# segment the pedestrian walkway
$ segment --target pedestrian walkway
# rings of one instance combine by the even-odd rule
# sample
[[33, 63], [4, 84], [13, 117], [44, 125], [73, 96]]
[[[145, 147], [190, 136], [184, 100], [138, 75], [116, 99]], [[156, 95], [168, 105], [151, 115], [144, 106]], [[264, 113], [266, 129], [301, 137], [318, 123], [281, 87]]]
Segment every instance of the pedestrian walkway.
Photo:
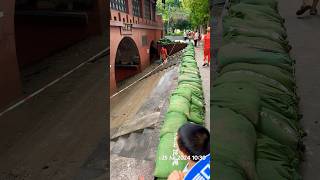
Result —
[[320, 167], [320, 125], [319, 121], [320, 117], [319, 111], [320, 107], [320, 82], [318, 79], [320, 72], [320, 46], [319, 42], [320, 36], [320, 16], [310, 16], [308, 11], [305, 16], [301, 18], [297, 18], [295, 14], [296, 10], [300, 7], [302, 0], [283, 0], [279, 2], [279, 8], [280, 14], [284, 17], [286, 21], [285, 25], [288, 33], [288, 39], [293, 47], [291, 52], [294, 59], [296, 59], [296, 74], [298, 90], [298, 94], [300, 97], [300, 110], [303, 116], [301, 123], [308, 135], [304, 140], [305, 145], [306, 145], [305, 160], [301, 165], [301, 173], [304, 180], [314, 180], [318, 175]]
[[195, 47], [195, 56], [200, 72], [202, 80], [204, 96], [206, 105], [205, 106], [205, 126], [209, 131], [210, 129], [210, 67], [202, 67], [203, 63], [203, 41], [200, 41], [197, 47]]
[[58, 180], [67, 179], [74, 179], [77, 174], [81, 174], [88, 170], [85, 165], [93, 165], [96, 171], [89, 171], [98, 176], [106, 173], [106, 162], [104, 156], [97, 156], [93, 153], [106, 135], [107, 120], [106, 116], [108, 108], [106, 101], [107, 93], [106, 89], [107, 75], [106, 70], [107, 64], [106, 59], [109, 57], [102, 57], [95, 62], [89, 63], [44, 91], [32, 99], [0, 117], [0, 180], [4, 179], [8, 180], [13, 179], [19, 180], [52, 179]]

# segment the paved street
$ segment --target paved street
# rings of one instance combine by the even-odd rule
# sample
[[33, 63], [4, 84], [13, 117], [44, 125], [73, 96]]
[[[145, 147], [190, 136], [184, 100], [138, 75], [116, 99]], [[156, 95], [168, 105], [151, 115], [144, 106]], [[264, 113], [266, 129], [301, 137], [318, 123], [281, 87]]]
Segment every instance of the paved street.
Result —
[[[105, 177], [107, 163], [105, 154], [107, 150], [106, 146], [107, 126], [107, 111], [108, 107], [106, 102], [107, 94], [107, 63], [106, 56], [87, 64], [62, 80], [20, 106], [0, 117], [0, 179], [11, 180], [9, 179], [20, 180], [71, 180], [82, 174], [86, 180]], [[93, 170], [88, 170], [89, 164]], [[42, 76], [43, 80], [47, 76]]]
[[205, 108], [206, 108], [205, 115], [205, 125], [208, 130], [210, 130], [210, 67], [202, 67], [203, 63], [203, 42], [202, 40], [198, 46], [199, 47], [195, 47], [195, 56], [197, 61], [201, 76], [203, 85], [204, 96], [206, 105]]
[[318, 80], [320, 73], [320, 46], [319, 42], [320, 38], [320, 16], [310, 16], [308, 12], [301, 18], [297, 18], [295, 14], [296, 10], [300, 7], [302, 0], [281, 0], [279, 6], [280, 14], [285, 18], [286, 22], [285, 24], [287, 29], [290, 43], [293, 47], [292, 52], [291, 50], [292, 56], [297, 61], [296, 68], [296, 74], [298, 90], [298, 93], [301, 99], [300, 104], [300, 109], [303, 116], [301, 123], [304, 129], [308, 134], [304, 141], [306, 148], [305, 156], [306, 161], [302, 163], [301, 170], [304, 180], [313, 180], [318, 179], [319, 175], [320, 165], [320, 115], [319, 111], [320, 107], [320, 81]]

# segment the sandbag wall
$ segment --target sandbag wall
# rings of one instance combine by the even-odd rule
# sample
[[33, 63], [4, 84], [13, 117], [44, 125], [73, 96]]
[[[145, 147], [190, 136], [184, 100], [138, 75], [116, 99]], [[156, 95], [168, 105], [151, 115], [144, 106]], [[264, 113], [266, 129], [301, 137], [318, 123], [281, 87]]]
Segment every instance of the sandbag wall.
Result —
[[294, 67], [295, 61], [289, 56], [290, 46], [287, 40], [286, 30], [284, 26], [284, 20], [278, 13], [276, 0], [232, 0], [227, 14], [223, 19], [223, 40], [217, 56], [218, 64], [218, 74], [211, 88], [211, 110], [213, 114], [213, 165], [213, 180], [296, 180], [301, 179], [298, 170], [300, 158], [303, 147], [301, 141], [303, 133], [299, 124], [300, 115], [298, 113], [298, 98], [296, 94]]
[[172, 93], [170, 97], [169, 104], [167, 112], [165, 116], [164, 122], [160, 131], [160, 142], [158, 146], [154, 176], [160, 179], [166, 179], [169, 175], [169, 174], [175, 170], [183, 170], [187, 162], [184, 160], [179, 159], [178, 154], [176, 140], [176, 134], [178, 129], [185, 123], [189, 121], [195, 123], [199, 124], [203, 124], [205, 116], [204, 115], [204, 100], [202, 86], [202, 82], [200, 74], [195, 57], [194, 46], [190, 43], [185, 49], [179, 68], [178, 86]]

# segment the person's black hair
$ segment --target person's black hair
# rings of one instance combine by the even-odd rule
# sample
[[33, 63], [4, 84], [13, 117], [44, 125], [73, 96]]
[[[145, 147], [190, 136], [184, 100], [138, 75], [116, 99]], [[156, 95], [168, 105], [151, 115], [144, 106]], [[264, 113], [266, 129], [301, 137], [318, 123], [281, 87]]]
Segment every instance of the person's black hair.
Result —
[[[210, 134], [208, 130], [204, 127], [203, 126], [192, 123], [186, 123], [180, 127], [178, 131], [178, 137], [177, 142], [180, 150], [191, 158], [198, 156], [198, 157], [208, 155], [210, 152]], [[190, 160], [197, 161], [197, 159], [196, 159], [192, 159]]]

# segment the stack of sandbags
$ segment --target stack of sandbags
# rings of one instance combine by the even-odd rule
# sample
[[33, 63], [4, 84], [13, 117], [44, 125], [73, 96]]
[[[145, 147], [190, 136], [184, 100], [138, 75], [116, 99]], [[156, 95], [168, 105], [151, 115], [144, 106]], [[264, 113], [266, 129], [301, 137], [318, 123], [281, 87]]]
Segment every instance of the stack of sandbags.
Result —
[[180, 65], [179, 69], [178, 86], [172, 93], [170, 99], [168, 109], [166, 114], [165, 119], [160, 132], [160, 141], [157, 152], [156, 161], [156, 165], [154, 175], [156, 177], [159, 179], [163, 178], [167, 178], [172, 171], [176, 170], [183, 170], [187, 162], [184, 160], [179, 159], [176, 141], [176, 135], [177, 131], [184, 123], [188, 122], [193, 122], [199, 124], [203, 124], [204, 120], [204, 103], [202, 87], [202, 83], [200, 74], [195, 57], [194, 48], [192, 44], [189, 44], [186, 48], [182, 59]]
[[223, 42], [217, 56], [218, 62], [218, 75], [211, 88], [211, 107], [213, 115], [213, 149], [214, 179], [221, 180], [258, 180], [292, 180], [301, 179], [298, 173], [298, 169], [302, 147], [302, 140], [303, 133], [299, 124], [298, 101], [296, 90], [294, 68], [295, 61], [290, 57], [289, 52], [291, 48], [287, 40], [286, 30], [284, 26], [284, 20], [278, 13], [276, 0], [232, 0], [227, 16], [223, 17]]

